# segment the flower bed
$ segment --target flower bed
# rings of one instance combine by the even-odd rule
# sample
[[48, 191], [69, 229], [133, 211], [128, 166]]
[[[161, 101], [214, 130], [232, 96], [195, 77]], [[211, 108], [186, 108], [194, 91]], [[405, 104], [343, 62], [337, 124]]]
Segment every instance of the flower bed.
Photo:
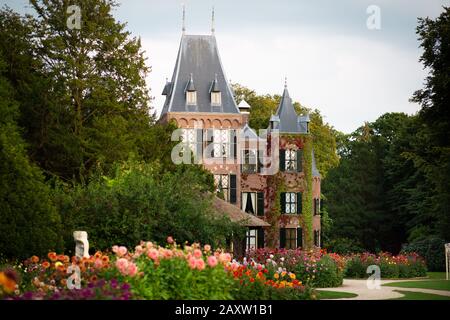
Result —
[[341, 285], [343, 281], [343, 273], [345, 265], [345, 260], [340, 256], [336, 254], [329, 254], [322, 250], [314, 250], [306, 251], [298, 249], [293, 250], [279, 249], [271, 249], [265, 248], [249, 252], [248, 258], [259, 263], [266, 263], [268, 267], [272, 272], [277, 271], [293, 272], [297, 276], [299, 280], [311, 287], [336, 287]]
[[[198, 244], [179, 246], [169, 237], [167, 247], [162, 247], [150, 242], [141, 242], [132, 253], [126, 247], [114, 246], [111, 253], [97, 252], [89, 258], [70, 257], [52, 252], [44, 259], [34, 256], [13, 269], [8, 269], [0, 272], [0, 297], [17, 300], [38, 299], [60, 300], [65, 299], [210, 299], [307, 299], [313, 298], [312, 289], [301, 282], [293, 272], [271, 272], [262, 264], [254, 262], [243, 264], [234, 261], [229, 253], [220, 250], [212, 251], [209, 245], [202, 246]], [[77, 270], [79, 270], [79, 289], [72, 287], [78, 283]]]
[[424, 259], [415, 253], [402, 254], [395, 256], [389, 253], [381, 253], [378, 255], [367, 253], [363, 253], [361, 254], [355, 254], [347, 256], [346, 259], [345, 277], [354, 278], [366, 278], [369, 276], [366, 272], [368, 266], [372, 265], [376, 265], [380, 267], [381, 275], [381, 279], [404, 278], [421, 277], [426, 276], [427, 268]]

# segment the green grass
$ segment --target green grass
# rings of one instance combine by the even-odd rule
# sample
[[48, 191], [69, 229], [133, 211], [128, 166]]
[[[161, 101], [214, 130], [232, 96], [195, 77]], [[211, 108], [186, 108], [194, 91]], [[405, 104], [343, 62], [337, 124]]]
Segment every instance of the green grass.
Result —
[[446, 273], [444, 272], [427, 272], [427, 274], [428, 278], [433, 279], [446, 279]]
[[317, 299], [321, 300], [322, 299], [331, 299], [348, 298], [352, 298], [357, 296], [357, 294], [347, 292], [327, 291], [318, 290], [316, 291]]
[[393, 282], [385, 284], [383, 285], [386, 286], [396, 287], [407, 288], [415, 288], [428, 289], [439, 290], [450, 291], [450, 281], [444, 280], [434, 279], [436, 280], [427, 280], [413, 281], [397, 282]]
[[404, 297], [392, 299], [389, 300], [450, 300], [450, 297], [432, 294], [417, 292], [394, 290], [395, 291], [404, 294]]

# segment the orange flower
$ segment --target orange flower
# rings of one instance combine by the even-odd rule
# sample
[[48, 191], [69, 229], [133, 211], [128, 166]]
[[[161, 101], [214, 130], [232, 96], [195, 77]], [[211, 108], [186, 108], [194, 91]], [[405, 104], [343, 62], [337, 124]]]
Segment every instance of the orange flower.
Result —
[[96, 277], [98, 276], [94, 275], [90, 278], [90, 282], [96, 282], [98, 278]]
[[56, 261], [57, 259], [57, 254], [54, 252], [49, 252], [48, 254], [48, 258], [52, 261]]
[[109, 263], [109, 257], [106, 255], [101, 258], [102, 260], [105, 264]]
[[58, 255], [57, 258], [57, 260], [62, 261], [66, 260], [65, 259], [65, 256], [63, 255]]
[[50, 267], [50, 263], [48, 261], [44, 261], [41, 265], [46, 269]]
[[7, 293], [11, 293], [15, 290], [16, 284], [16, 282], [12, 279], [7, 276], [4, 272], [0, 272], [0, 286], [2, 286], [4, 291]]
[[97, 251], [94, 256], [97, 260], [98, 259], [102, 257], [102, 253], [99, 251]]
[[31, 257], [31, 262], [34, 263], [38, 263], [39, 261], [39, 257], [38, 257], [34, 255], [34, 256]]

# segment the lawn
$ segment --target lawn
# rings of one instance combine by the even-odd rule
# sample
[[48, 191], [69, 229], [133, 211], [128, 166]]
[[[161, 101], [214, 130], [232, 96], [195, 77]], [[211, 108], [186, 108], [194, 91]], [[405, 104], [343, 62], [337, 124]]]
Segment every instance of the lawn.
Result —
[[444, 272], [427, 272], [427, 275], [429, 279], [446, 279], [446, 273]]
[[436, 279], [432, 280], [427, 280], [413, 281], [399, 282], [395, 282], [384, 284], [384, 286], [398, 287], [405, 288], [413, 288], [430, 289], [439, 290], [450, 291], [450, 280], [448, 281], [444, 279], [438, 280], [440, 279]]
[[316, 291], [317, 298], [318, 300], [327, 299], [331, 299], [348, 298], [352, 298], [357, 296], [357, 294], [346, 292], [330, 291], [324, 290], [326, 291], [321, 290], [320, 291]]
[[432, 294], [417, 292], [394, 290], [397, 292], [404, 294], [404, 297], [392, 299], [389, 300], [450, 300], [450, 297]]

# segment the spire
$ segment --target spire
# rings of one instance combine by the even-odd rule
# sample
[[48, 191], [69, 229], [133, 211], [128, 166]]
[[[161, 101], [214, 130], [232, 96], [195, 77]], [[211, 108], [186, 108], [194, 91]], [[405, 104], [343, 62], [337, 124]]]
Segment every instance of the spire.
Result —
[[215, 31], [215, 16], [214, 5], [212, 8], [211, 24], [211, 34], [214, 35]]
[[182, 33], [184, 36], [185, 32], [185, 7], [184, 2], [182, 5]]
[[287, 77], [285, 76], [284, 88], [286, 89], [287, 87]]

